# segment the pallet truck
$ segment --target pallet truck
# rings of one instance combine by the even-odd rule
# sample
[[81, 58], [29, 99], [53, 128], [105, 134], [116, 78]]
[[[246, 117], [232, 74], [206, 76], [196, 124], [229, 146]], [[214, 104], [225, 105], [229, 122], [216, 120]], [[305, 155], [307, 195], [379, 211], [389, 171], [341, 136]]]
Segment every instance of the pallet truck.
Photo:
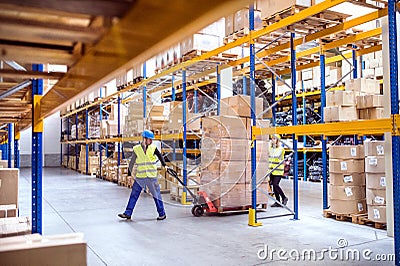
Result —
[[199, 191], [197, 196], [189, 189], [188, 188], [178, 176], [177, 172], [170, 168], [169, 169], [168, 167], [167, 172], [176, 179], [177, 179], [180, 184], [184, 187], [191, 196], [193, 198], [193, 202], [194, 206], [192, 207], [191, 212], [195, 217], [199, 217], [203, 215], [205, 212], [210, 213], [218, 213], [218, 210], [210, 199], [205, 191]]

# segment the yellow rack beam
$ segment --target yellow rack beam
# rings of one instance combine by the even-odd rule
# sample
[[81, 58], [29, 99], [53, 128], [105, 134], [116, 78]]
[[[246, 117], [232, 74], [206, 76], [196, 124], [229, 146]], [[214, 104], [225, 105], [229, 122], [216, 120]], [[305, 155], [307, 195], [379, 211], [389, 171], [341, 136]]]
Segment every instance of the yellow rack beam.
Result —
[[367, 135], [380, 135], [390, 131], [392, 135], [400, 135], [400, 115], [393, 115], [389, 118], [383, 119], [342, 122], [319, 124], [302, 125], [294, 126], [289, 126], [266, 128], [253, 127], [253, 139], [260, 135], [285, 134], [294, 134], [297, 136], [302, 136], [306, 135], [315, 136], [321, 135], [328, 136], [351, 135], [355, 134], [360, 136]]
[[[201, 151], [198, 149], [187, 149], [187, 154], [193, 154], [197, 155], [201, 154]], [[162, 149], [162, 152], [172, 153], [173, 151], [173, 149]], [[181, 149], [175, 149], [175, 152], [178, 153], [183, 153], [183, 150]]]
[[[307, 97], [320, 95], [321, 93], [321, 91], [319, 90], [315, 90], [315, 91], [300, 93], [296, 94], [297, 98]], [[331, 90], [344, 90], [344, 86], [341, 86], [330, 89]], [[290, 100], [292, 99], [292, 95], [288, 95], [284, 100]], [[276, 96], [276, 101], [280, 100], [284, 97]]]

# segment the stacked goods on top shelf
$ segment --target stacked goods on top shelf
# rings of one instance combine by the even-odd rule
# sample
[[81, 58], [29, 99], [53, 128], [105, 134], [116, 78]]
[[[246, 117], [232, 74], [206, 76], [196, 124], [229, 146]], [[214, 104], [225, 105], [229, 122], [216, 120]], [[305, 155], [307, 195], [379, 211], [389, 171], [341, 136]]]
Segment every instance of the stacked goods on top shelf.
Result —
[[[202, 126], [203, 132], [201, 148], [201, 174], [200, 178], [201, 186], [201, 190], [205, 190], [217, 208], [247, 206], [251, 205], [251, 189], [250, 132], [251, 128], [250, 119], [250, 107], [248, 103], [248, 96], [238, 95], [221, 100], [221, 115], [205, 117], [202, 120]], [[257, 154], [257, 179], [261, 180], [268, 171], [268, 157], [269, 148], [268, 136], [260, 136], [256, 142]], [[267, 203], [268, 199], [263, 193], [257, 190], [257, 203]], [[269, 127], [269, 121], [258, 120], [256, 123], [264, 127]], [[257, 99], [257, 111], [262, 113], [262, 99]]]
[[366, 195], [368, 211], [368, 219], [375, 222], [386, 223], [386, 185], [385, 168], [385, 164], [384, 141], [364, 141], [365, 151], [365, 161], [366, 183]]
[[351, 145], [347, 146], [331, 146], [329, 150], [329, 164], [330, 184], [329, 188], [330, 210], [336, 214], [353, 214], [364, 213], [366, 212], [365, 191], [364, 157], [363, 151], [364, 149], [362, 145]]
[[376, 52], [363, 55], [363, 59], [365, 68], [361, 71], [363, 71], [363, 77], [372, 78], [376, 77], [379, 78], [383, 77], [383, 68], [382, 51], [378, 51]]
[[292, 7], [296, 5], [305, 7], [309, 7], [313, 4], [311, 0], [285, 0], [281, 1], [261, 0], [256, 0], [256, 5], [257, 9], [261, 10], [261, 17], [264, 19], [269, 17], [279, 12], [287, 9]]

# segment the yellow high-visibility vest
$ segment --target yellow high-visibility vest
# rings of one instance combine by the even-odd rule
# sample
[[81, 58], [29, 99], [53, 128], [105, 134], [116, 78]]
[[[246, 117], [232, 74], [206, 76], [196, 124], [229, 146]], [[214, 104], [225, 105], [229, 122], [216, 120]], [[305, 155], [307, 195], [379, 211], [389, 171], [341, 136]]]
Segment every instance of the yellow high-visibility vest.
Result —
[[[274, 147], [270, 146], [269, 151], [269, 169], [271, 170], [273, 169], [280, 163], [284, 160], [284, 148], [282, 147], [272, 148]], [[284, 172], [284, 163], [282, 163], [271, 173], [274, 175], [276, 175], [283, 176]]]
[[151, 144], [147, 147], [146, 154], [144, 152], [143, 148], [141, 144], [134, 146], [133, 149], [137, 157], [136, 160], [137, 169], [136, 176], [138, 178], [147, 178], [145, 177], [153, 178], [157, 178], [157, 158], [154, 154], [155, 151], [157, 147], [153, 144]]

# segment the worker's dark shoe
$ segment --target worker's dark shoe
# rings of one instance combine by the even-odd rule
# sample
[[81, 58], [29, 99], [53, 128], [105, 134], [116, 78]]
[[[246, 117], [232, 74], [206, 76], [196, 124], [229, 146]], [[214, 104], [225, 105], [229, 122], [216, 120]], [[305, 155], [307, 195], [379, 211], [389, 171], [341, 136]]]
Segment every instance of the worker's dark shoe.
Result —
[[272, 207], [281, 207], [281, 205], [276, 202], [272, 205], [270, 206]]
[[118, 214], [119, 217], [125, 219], [129, 219], [127, 220], [131, 219], [131, 216], [126, 215], [125, 213], [121, 213], [123, 214]]
[[166, 215], [161, 216], [157, 217], [157, 220], [162, 220], [166, 219]]
[[282, 203], [284, 203], [282, 204], [286, 206], [288, 201], [288, 200], [287, 196], [286, 198], [284, 198]]

